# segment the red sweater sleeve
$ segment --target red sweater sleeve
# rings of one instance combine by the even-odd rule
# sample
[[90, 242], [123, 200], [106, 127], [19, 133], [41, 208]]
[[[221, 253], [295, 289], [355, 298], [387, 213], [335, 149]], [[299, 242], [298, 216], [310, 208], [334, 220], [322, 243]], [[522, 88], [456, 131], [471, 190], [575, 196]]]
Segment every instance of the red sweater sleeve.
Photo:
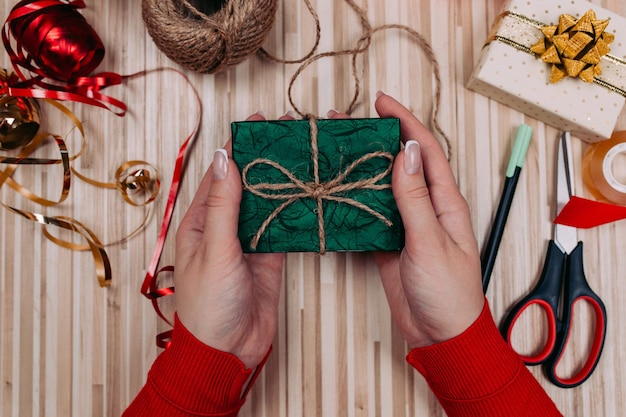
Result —
[[[146, 384], [124, 413], [123, 417], [155, 417], [164, 416], [173, 417], [206, 416], [235, 417], [244, 403], [247, 392], [264, 364], [265, 360], [257, 367], [255, 374], [251, 377], [254, 370], [245, 368], [244, 364], [234, 355], [211, 348], [198, 340], [176, 318], [173, 331], [171, 345], [158, 356], [149, 372]], [[247, 384], [246, 392], [242, 391]]]
[[495, 325], [486, 301], [485, 306], [481, 314], [474, 324], [462, 334], [450, 340], [427, 347], [411, 349], [406, 360], [424, 376], [449, 417], [480, 416], [484, 417], [509, 416], [538, 416], [549, 417], [561, 415], [555, 405], [525, 366], [519, 357], [504, 341]]

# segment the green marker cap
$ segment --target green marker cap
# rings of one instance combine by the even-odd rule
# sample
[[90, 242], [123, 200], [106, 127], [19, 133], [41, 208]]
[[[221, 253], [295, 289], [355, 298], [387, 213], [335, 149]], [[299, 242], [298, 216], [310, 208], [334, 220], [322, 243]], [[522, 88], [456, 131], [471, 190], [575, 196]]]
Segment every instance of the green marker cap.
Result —
[[532, 127], [525, 124], [521, 124], [518, 130], [507, 169], [506, 173], [506, 177], [513, 177], [516, 167], [522, 167], [525, 159], [532, 135]]

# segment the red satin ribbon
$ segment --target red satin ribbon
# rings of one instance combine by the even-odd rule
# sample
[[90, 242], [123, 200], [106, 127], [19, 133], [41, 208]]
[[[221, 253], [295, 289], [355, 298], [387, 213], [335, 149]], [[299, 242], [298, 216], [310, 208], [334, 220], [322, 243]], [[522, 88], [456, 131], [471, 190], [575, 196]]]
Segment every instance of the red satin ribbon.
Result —
[[[74, 101], [107, 109], [122, 117], [127, 109], [123, 102], [100, 93], [101, 89], [114, 85], [121, 84], [123, 80], [152, 72], [144, 71], [127, 76], [108, 72], [87, 76], [100, 62], [104, 54], [104, 48], [100, 39], [77, 9], [86, 7], [82, 0], [67, 1], [57, 0], [23, 0], [14, 7], [4, 25], [2, 32], [2, 40], [20, 82], [0, 86], [0, 95]], [[159, 274], [163, 272], [173, 272], [174, 266], [168, 266], [158, 269], [184, 170], [186, 151], [199, 129], [201, 110], [201, 100], [188, 78], [178, 71], [167, 68], [155, 70], [173, 70], [180, 74], [192, 88], [198, 107], [198, 117], [195, 127], [179, 149], [165, 211], [153, 256], [145, 276], [141, 291], [151, 301], [158, 316], [172, 326], [172, 322], [162, 313], [158, 302], [160, 298], [174, 294], [174, 287], [158, 287]], [[157, 335], [157, 346], [169, 347], [171, 330]], [[25, 75], [23, 70], [29, 72], [30, 78]]]
[[[0, 95], [5, 94], [18, 97], [47, 98], [58, 100], [69, 100], [104, 108], [119, 116], [125, 115], [127, 108], [123, 102], [99, 92], [103, 88], [121, 83], [125, 77], [109, 72], [105, 72], [91, 76], [86, 76], [97, 67], [104, 55], [104, 47], [98, 35], [77, 10], [86, 6], [82, 0], [71, 1], [51, 0], [24, 0], [15, 6], [6, 20], [2, 32], [2, 39], [15, 71], [22, 82], [10, 87], [0, 88]], [[24, 74], [23, 69], [33, 74], [30, 78]]]
[[[12, 96], [74, 101], [107, 109], [122, 117], [127, 109], [123, 102], [102, 94], [100, 90], [109, 86], [119, 84], [125, 79], [149, 73], [145, 71], [128, 76], [123, 76], [108, 72], [87, 76], [101, 61], [104, 51], [101, 40], [82, 16], [75, 10], [86, 6], [82, 0], [67, 1], [57, 0], [23, 0], [14, 7], [6, 21], [2, 31], [2, 40], [17, 74], [21, 81], [12, 85], [0, 86], [0, 95], [5, 94]], [[163, 272], [173, 272], [174, 266], [168, 266], [158, 269], [183, 174], [187, 149], [198, 131], [201, 112], [201, 100], [188, 78], [178, 71], [172, 70], [179, 73], [192, 88], [198, 107], [198, 117], [195, 127], [180, 148], [177, 156], [169, 194], [155, 249], [141, 288], [142, 294], [150, 299], [158, 316], [171, 326], [172, 323], [161, 310], [158, 302], [160, 298], [174, 294], [174, 287], [158, 287], [159, 274]], [[157, 335], [157, 346], [168, 347], [171, 330]], [[76, 47], [63, 50], [67, 42], [74, 42]], [[26, 77], [22, 69], [31, 73], [31, 78]]]
[[[159, 274], [166, 272], [170, 273], [174, 271], [174, 266], [168, 265], [158, 269], [165, 242], [171, 221], [183, 173], [184, 157], [187, 149], [190, 142], [196, 134], [197, 128], [189, 135], [180, 148], [177, 157], [169, 194], [155, 249], [141, 288], [141, 293], [152, 302], [153, 307], [158, 316], [168, 324], [173, 327], [172, 321], [165, 316], [160, 307], [158, 301], [160, 298], [175, 294], [174, 286], [158, 288]], [[171, 330], [156, 335], [156, 345], [162, 348], [166, 348], [170, 346]]]
[[626, 207], [606, 203], [573, 196], [561, 211], [555, 219], [553, 223], [577, 227], [578, 228], [591, 228], [626, 218]]
[[[199, 128], [202, 109], [202, 105], [200, 97], [197, 91], [187, 76], [176, 70], [168, 68], [163, 68], [177, 72], [183, 77], [192, 89], [197, 106], [198, 111], [195, 127], [183, 143], [180, 148], [177, 155], [169, 193], [155, 249], [141, 288], [141, 293], [150, 300], [158, 316], [171, 326], [173, 326], [172, 321], [166, 317], [160, 308], [158, 301], [160, 298], [174, 294], [174, 287], [158, 287], [159, 274], [166, 272], [170, 273], [174, 271], [174, 266], [170, 265], [158, 268], [168, 232], [181, 183], [184, 171], [186, 152], [196, 135]], [[166, 331], [156, 336], [156, 345], [165, 349], [170, 345], [171, 331]]]

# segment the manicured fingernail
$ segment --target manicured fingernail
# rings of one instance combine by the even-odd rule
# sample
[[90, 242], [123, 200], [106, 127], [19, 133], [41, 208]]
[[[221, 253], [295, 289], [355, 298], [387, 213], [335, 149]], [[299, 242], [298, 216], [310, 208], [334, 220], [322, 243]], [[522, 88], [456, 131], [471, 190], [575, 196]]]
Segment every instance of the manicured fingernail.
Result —
[[265, 118], [265, 112], [263, 110], [259, 110], [254, 114], [256, 114], [264, 118]]
[[332, 109], [327, 112], [327, 118], [331, 118], [335, 116], [335, 115], [339, 113], [335, 110]]
[[222, 180], [226, 179], [228, 171], [228, 155], [225, 149], [217, 149], [215, 152], [213, 162], [213, 178], [216, 180]]
[[419, 170], [421, 165], [421, 157], [420, 146], [418, 142], [414, 140], [410, 140], [406, 142], [404, 151], [405, 153], [404, 160], [404, 164], [405, 172], [410, 175], [416, 174]]
[[292, 110], [290, 110], [285, 113], [285, 116], [287, 116], [291, 118], [295, 119], [299, 116]]
[[383, 95], [384, 95], [386, 94], [382, 91], [380, 90], [376, 92], [376, 98], [378, 98]]

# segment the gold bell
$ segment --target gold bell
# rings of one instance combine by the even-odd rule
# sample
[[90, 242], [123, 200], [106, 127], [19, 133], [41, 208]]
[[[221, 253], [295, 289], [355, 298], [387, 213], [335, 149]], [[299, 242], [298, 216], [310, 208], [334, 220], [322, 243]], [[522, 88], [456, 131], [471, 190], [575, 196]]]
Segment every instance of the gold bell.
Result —
[[30, 142], [36, 134], [40, 127], [39, 118], [39, 111], [37, 102], [31, 98], [10, 96], [7, 92], [7, 88], [17, 83], [20, 80], [14, 72], [9, 73], [6, 69], [0, 69], [0, 150], [8, 150], [18, 148]]

